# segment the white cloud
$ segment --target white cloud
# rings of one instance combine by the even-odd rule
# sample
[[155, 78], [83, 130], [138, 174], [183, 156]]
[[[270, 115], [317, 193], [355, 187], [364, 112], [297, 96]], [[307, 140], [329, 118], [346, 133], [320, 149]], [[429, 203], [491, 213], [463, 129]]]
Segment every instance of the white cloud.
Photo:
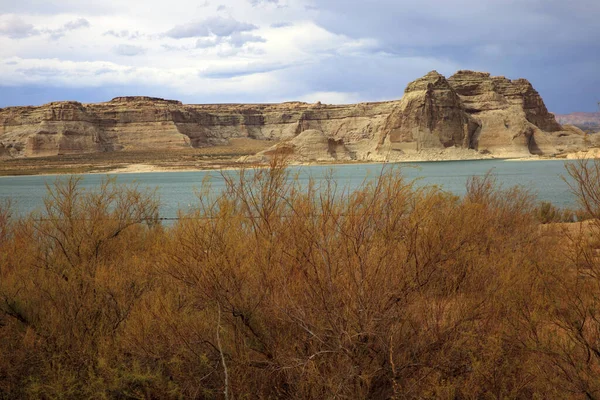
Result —
[[78, 18], [78, 19], [70, 21], [66, 23], [61, 27], [57, 29], [45, 29], [44, 32], [50, 34], [50, 38], [55, 40], [61, 38], [66, 34], [71, 31], [76, 30], [83, 28], [89, 28], [90, 24], [88, 20], [84, 18]]
[[131, 45], [125, 44], [121, 44], [119, 45], [118, 45], [113, 48], [113, 52], [118, 55], [125, 56], [135, 56], [143, 54], [146, 52], [146, 49], [140, 46]]
[[223, 37], [214, 36], [212, 37], [205, 37], [197, 39], [195, 47], [198, 48], [202, 49], [207, 48], [214, 47], [224, 42]]
[[39, 30], [35, 29], [34, 25], [27, 23], [17, 16], [10, 16], [0, 22], [0, 35], [4, 35], [10, 38], [15, 39], [19, 39], [26, 38], [31, 36], [40, 34]]
[[259, 74], [237, 76], [224, 80], [207, 78], [201, 75], [201, 69], [188, 67], [172, 68], [138, 67], [126, 66], [111, 62], [80, 62], [64, 61], [56, 59], [25, 59], [13, 58], [0, 63], [0, 73], [12, 87], [25, 84], [55, 87], [88, 88], [117, 85], [146, 86], [151, 87], [160, 86], [168, 88], [176, 94], [182, 95], [220, 93], [243, 93], [264, 92], [264, 88], [268, 88], [279, 84], [273, 77]]
[[12, 39], [22, 39], [40, 35], [48, 35], [51, 39], [55, 40], [62, 37], [67, 33], [71, 31], [83, 28], [89, 28], [90, 24], [88, 20], [84, 18], [76, 18], [78, 19], [68, 21], [58, 28], [50, 28], [46, 27], [42, 28], [36, 28], [33, 24], [25, 22], [21, 17], [12, 15], [0, 20], [0, 34], [8, 37]]
[[[0, 65], [0, 74], [12, 85], [40, 85], [56, 87], [143, 86], [161, 87], [170, 93], [171, 98], [187, 95], [207, 96], [211, 93], [235, 101], [236, 92], [245, 99], [264, 101], [303, 99], [327, 102], [345, 102], [356, 97], [352, 91], [307, 86], [295, 76], [299, 67], [308, 72], [329, 60], [369, 52], [374, 42], [333, 34], [309, 21], [298, 20], [292, 24], [274, 28], [270, 27], [271, 23], [256, 25], [227, 18], [217, 19], [205, 18], [208, 36], [175, 39], [150, 30], [148, 26], [126, 18], [90, 17], [89, 27], [77, 35], [68, 35], [61, 39], [60, 45], [47, 44], [40, 38], [36, 40], [30, 39], [14, 49], [16, 54], [2, 51], [4, 43], [0, 37], [0, 57], [12, 63]], [[55, 26], [64, 26], [75, 19], [64, 16], [54, 22]], [[11, 46], [10, 38], [5, 43]]]
[[269, 26], [272, 28], [281, 28], [293, 26], [293, 24], [289, 22], [276, 22], [278, 23], [273, 23]]
[[250, 4], [254, 5], [252, 6], [257, 6], [267, 4], [279, 4], [279, 0], [249, 0]]
[[175, 26], [164, 34], [167, 36], [176, 39], [188, 38], [209, 36], [210, 32], [207, 26], [201, 22], [192, 22], [184, 24]]
[[118, 31], [112, 29], [103, 33], [104, 36], [112, 36], [121, 39], [130, 39], [128, 40], [137, 39], [143, 36], [142, 35], [139, 31], [130, 32], [130, 31], [126, 29]]
[[232, 34], [229, 41], [230, 44], [235, 47], [241, 47], [247, 43], [262, 43], [266, 42], [266, 39], [262, 37], [247, 33], [241, 33], [237, 32]]
[[84, 18], [79, 18], [76, 20], [67, 22], [64, 26], [65, 31], [66, 30], [73, 30], [81, 28], [85, 28], [90, 27], [90, 25], [89, 21]]
[[167, 36], [176, 39], [199, 37], [206, 37], [212, 34], [222, 37], [227, 36], [231, 36], [232, 34], [254, 30], [258, 28], [257, 26], [246, 22], [240, 22], [230, 17], [226, 18], [217, 16], [208, 18], [202, 21], [192, 22], [175, 26], [164, 34]]

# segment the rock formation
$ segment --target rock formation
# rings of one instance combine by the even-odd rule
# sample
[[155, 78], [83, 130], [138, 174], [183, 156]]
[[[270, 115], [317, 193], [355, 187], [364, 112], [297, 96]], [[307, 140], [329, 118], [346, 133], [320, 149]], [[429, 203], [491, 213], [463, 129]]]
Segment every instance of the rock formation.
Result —
[[230, 139], [247, 138], [273, 141], [274, 146], [254, 158], [259, 160], [284, 152], [299, 161], [370, 160], [388, 160], [417, 159], [424, 155], [436, 153], [442, 158], [465, 157], [475, 158], [487, 153], [497, 157], [520, 157], [535, 154], [552, 155], [586, 149], [590, 143], [585, 133], [575, 128], [564, 129], [547, 110], [541, 98], [529, 82], [523, 79], [511, 80], [480, 72], [460, 71], [448, 79], [433, 71], [408, 85], [401, 100], [340, 106], [294, 102], [278, 104], [263, 104], [185, 105], [177, 101], [146, 97], [119, 97], [105, 103], [83, 104], [76, 102], [56, 102], [37, 107], [11, 107], [0, 109], [0, 157], [31, 157], [64, 154], [129, 150], [175, 150], [179, 148], [227, 145]]
[[395, 108], [387, 119], [380, 136], [380, 146], [388, 143], [389, 149], [403, 153], [419, 151], [424, 149], [457, 147], [462, 148], [476, 148], [476, 144], [472, 140], [479, 126], [477, 122], [466, 113], [459, 97], [446, 79], [436, 71], [432, 71], [423, 77], [409, 84], [399, 105]]
[[309, 162], [313, 161], [320, 162], [349, 161], [355, 158], [346, 146], [342, 139], [336, 139], [329, 137], [322, 131], [313, 129], [309, 129], [302, 132], [290, 140], [284, 141], [270, 148], [259, 153], [255, 156], [244, 158], [248, 161], [267, 161], [269, 157], [277, 155], [288, 156], [293, 156], [296, 161], [300, 161]]
[[23, 156], [28, 157], [85, 152], [158, 149], [173, 150], [183, 147], [200, 147], [227, 144], [229, 139], [244, 137], [256, 139], [277, 141], [293, 138], [305, 130], [316, 129], [325, 132], [334, 139], [355, 142], [373, 142], [394, 103], [366, 103], [344, 106], [329, 106], [296, 102], [290, 103], [255, 105], [183, 105], [179, 102], [145, 97], [120, 97], [105, 103], [91, 104], [82, 104], [75, 102], [57, 102], [38, 107], [11, 107], [0, 110], [0, 149], [14, 157]]
[[547, 109], [538, 93], [527, 80], [521, 79], [512, 81], [503, 77], [491, 77], [489, 73], [466, 71], [459, 71], [448, 80], [462, 101], [465, 110], [480, 124], [473, 142], [477, 143], [477, 150], [507, 157], [522, 157], [534, 154], [555, 154], [564, 151], [576, 151], [585, 146], [582, 136], [569, 131], [564, 131]]

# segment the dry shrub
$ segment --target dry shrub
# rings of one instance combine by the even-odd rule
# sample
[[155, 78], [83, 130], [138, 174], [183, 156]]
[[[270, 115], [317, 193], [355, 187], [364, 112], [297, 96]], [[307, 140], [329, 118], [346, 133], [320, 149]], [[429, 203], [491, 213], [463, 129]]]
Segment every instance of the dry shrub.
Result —
[[[4, 208], [0, 209], [0, 351], [8, 356], [0, 358], [0, 397], [125, 398], [533, 398], [598, 397], [598, 275], [595, 227], [586, 236], [547, 234], [552, 229], [540, 229], [538, 211], [531, 195], [520, 188], [502, 189], [491, 175], [470, 179], [465, 197], [457, 197], [433, 187], [417, 187], [403, 178], [401, 169], [391, 168], [354, 191], [338, 187], [333, 175], [319, 182], [304, 182], [292, 176], [279, 159], [268, 168], [225, 173], [226, 190], [216, 197], [206, 185], [195, 209], [183, 214], [171, 228], [157, 225], [157, 203], [152, 195], [108, 181], [92, 192], [82, 191], [76, 179], [51, 186], [44, 213], [14, 222]], [[600, 210], [587, 193], [595, 186], [583, 183], [586, 213]], [[598, 179], [588, 171], [576, 170], [575, 179]]]
[[[472, 181], [464, 200], [432, 188], [417, 189], [396, 170], [387, 171], [376, 180], [347, 195], [329, 179], [319, 187], [311, 181], [306, 188], [290, 177], [280, 164], [269, 169], [241, 173], [237, 179], [228, 177], [228, 190], [214, 202], [205, 203], [175, 226], [172, 233], [172, 248], [165, 261], [165, 274], [186, 287], [186, 301], [196, 309], [199, 317], [212, 313], [213, 326], [206, 326], [207, 342], [202, 348], [220, 376], [221, 389], [240, 396], [312, 398], [323, 397], [366, 398], [452, 396], [479, 396], [490, 384], [485, 381], [493, 378], [497, 395], [521, 394], [526, 386], [517, 374], [525, 357], [518, 349], [502, 347], [503, 321], [510, 305], [496, 299], [508, 293], [502, 290], [517, 274], [535, 242], [535, 227], [530, 196], [518, 190], [497, 191], [490, 177]], [[216, 331], [221, 332], [222, 347], [216, 343]], [[218, 313], [222, 313], [220, 325], [214, 324]], [[486, 369], [494, 363], [494, 374]], [[225, 368], [218, 362], [223, 355]]]
[[100, 379], [104, 358], [116, 356], [117, 335], [148, 286], [147, 275], [144, 266], [149, 260], [139, 258], [149, 243], [149, 230], [139, 224], [155, 225], [157, 215], [157, 203], [151, 194], [144, 194], [133, 187], [119, 187], [111, 180], [105, 180], [94, 192], [85, 192], [79, 188], [79, 178], [73, 178], [57, 182], [49, 188], [43, 212], [18, 222], [14, 229], [14, 237], [1, 275], [0, 294], [3, 299], [2, 310], [5, 317], [10, 317], [8, 326], [22, 331], [24, 336], [23, 351], [31, 353], [26, 363], [37, 372], [29, 376], [30, 383], [22, 388], [34, 397], [80, 396], [87, 391], [94, 393], [93, 379]]
[[540, 223], [545, 224], [567, 222], [584, 221], [590, 217], [586, 217], [585, 213], [573, 211], [569, 209], [562, 209], [555, 206], [550, 202], [542, 201], [539, 205], [536, 210], [536, 217]]
[[553, 255], [538, 269], [539, 277], [546, 289], [538, 300], [538, 307], [545, 312], [539, 314], [537, 323], [530, 326], [530, 346], [540, 355], [541, 375], [545, 380], [548, 388], [558, 396], [592, 399], [600, 398], [600, 262], [598, 255], [600, 240], [600, 160], [579, 160], [565, 166], [572, 180], [567, 181], [578, 200], [581, 208], [577, 213], [592, 218], [573, 227], [562, 227], [562, 236], [554, 236], [554, 241], [545, 247]]

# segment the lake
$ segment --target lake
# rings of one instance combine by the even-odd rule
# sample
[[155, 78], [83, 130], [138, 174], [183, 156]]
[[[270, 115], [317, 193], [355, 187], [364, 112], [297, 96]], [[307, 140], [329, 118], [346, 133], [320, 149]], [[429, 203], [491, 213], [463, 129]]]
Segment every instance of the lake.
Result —
[[[567, 207], [576, 207], [576, 200], [561, 176], [566, 176], [565, 162], [561, 160], [552, 160], [524, 162], [499, 160], [476, 160], [472, 161], [446, 161], [396, 164], [361, 164], [326, 166], [290, 166], [292, 175], [298, 174], [300, 181], [306, 181], [311, 177], [317, 181], [332, 171], [340, 187], [355, 188], [365, 180], [376, 178], [385, 167], [400, 166], [403, 174], [410, 179], [418, 179], [418, 185], [437, 185], [450, 192], [460, 195], [465, 194], [465, 185], [469, 177], [485, 175], [490, 170], [504, 187], [519, 185], [529, 189], [535, 193], [540, 201], [549, 201], [558, 206]], [[196, 193], [205, 178], [209, 177], [213, 191], [219, 191], [225, 186], [220, 171], [189, 171], [187, 172], [168, 172], [113, 174], [119, 183], [137, 183], [140, 188], [156, 188], [162, 202], [160, 213], [162, 218], [171, 218], [176, 217], [178, 209], [185, 209], [197, 202]], [[46, 193], [46, 185], [66, 176], [28, 176], [0, 177], [0, 200], [11, 197], [16, 214], [24, 215], [42, 206], [42, 200]], [[93, 188], [106, 176], [101, 174], [83, 175], [82, 188]], [[230, 174], [236, 171], [225, 171]]]

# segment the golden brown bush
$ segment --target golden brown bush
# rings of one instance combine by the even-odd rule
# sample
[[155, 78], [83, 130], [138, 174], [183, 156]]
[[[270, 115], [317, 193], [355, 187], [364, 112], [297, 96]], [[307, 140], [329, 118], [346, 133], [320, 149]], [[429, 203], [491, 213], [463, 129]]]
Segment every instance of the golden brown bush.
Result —
[[148, 230], [138, 227], [140, 223], [154, 224], [157, 217], [157, 204], [150, 194], [145, 195], [134, 188], [120, 187], [110, 180], [105, 181], [95, 192], [86, 193], [78, 188], [78, 178], [57, 182], [49, 189], [43, 212], [15, 224], [12, 243], [1, 272], [0, 295], [3, 299], [2, 310], [5, 318], [9, 317], [8, 326], [22, 331], [28, 339], [24, 351], [32, 352], [28, 361], [38, 371], [27, 378], [29, 382], [23, 389], [34, 397], [77, 397], [89, 389], [91, 394], [96, 390], [90, 381], [98, 375], [104, 357], [112, 357], [111, 350], [117, 346], [118, 333], [148, 286], [144, 265], [149, 261], [136, 257], [146, 245]]
[[[494, 299], [507, 274], [513, 273], [514, 265], [527, 257], [536, 232], [530, 196], [516, 190], [497, 192], [489, 178], [473, 181], [464, 201], [434, 188], [416, 189], [393, 170], [348, 196], [340, 197], [333, 181], [318, 188], [311, 182], [306, 189], [287, 177], [285, 170], [278, 166], [228, 181], [228, 190], [215, 202], [195, 211], [173, 229], [172, 250], [167, 256], [164, 272], [186, 286], [199, 313], [223, 313], [219, 329], [224, 340], [221, 349], [212, 338], [212, 362], [219, 370], [219, 352], [227, 359], [229, 392], [244, 396], [259, 393], [264, 397], [346, 397], [350, 398], [438, 396], [462, 391], [465, 380], [473, 379], [473, 364], [489, 362], [481, 353], [493, 337], [503, 326], [496, 320], [503, 312]], [[505, 382], [497, 388], [501, 395], [520, 391]], [[521, 368], [521, 360], [515, 358], [514, 368]], [[505, 358], [505, 353], [485, 355]]]
[[[490, 175], [469, 180], [466, 196], [458, 197], [432, 187], [417, 187], [403, 178], [401, 169], [384, 170], [380, 177], [351, 192], [337, 186], [334, 178], [304, 184], [290, 175], [284, 164], [276, 160], [270, 168], [225, 174], [227, 189], [216, 197], [207, 191], [200, 192], [196, 209], [182, 214], [174, 226], [164, 227], [157, 223], [157, 203], [152, 195], [107, 181], [92, 193], [83, 192], [74, 179], [51, 186], [44, 213], [15, 221], [4, 208], [0, 209], [0, 353], [0, 397], [71, 398], [458, 398], [597, 398], [600, 319], [597, 225], [590, 221], [580, 233], [556, 234], [558, 227], [551, 224], [542, 230], [533, 196], [518, 188], [501, 189]], [[596, 212], [594, 174], [587, 164], [572, 169], [587, 212]]]

